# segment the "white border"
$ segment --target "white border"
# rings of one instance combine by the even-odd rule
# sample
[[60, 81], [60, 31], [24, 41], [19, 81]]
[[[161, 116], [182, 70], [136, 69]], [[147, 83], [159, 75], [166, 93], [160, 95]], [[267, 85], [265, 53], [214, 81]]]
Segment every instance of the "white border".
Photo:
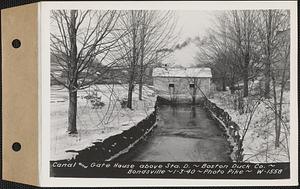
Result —
[[[183, 2], [165, 1], [158, 2], [128, 1], [124, 1], [112, 2], [104, 1], [102, 2], [43, 2], [39, 3], [40, 7], [40, 42], [40, 74], [39, 74], [40, 100], [40, 138], [41, 143], [40, 150], [40, 186], [52, 186], [56, 187], [61, 186], [75, 187], [94, 186], [99, 186], [103, 187], [108, 186], [112, 187], [129, 186], [266, 186], [298, 185], [298, 127], [297, 74], [297, 33], [297, 1], [246, 1], [242, 2], [234, 1], [225, 2], [219, 1], [207, 2], [209, 1], [201, 2], [187, 1]], [[49, 11], [53, 9], [95, 9], [97, 6], [100, 9], [115, 9], [119, 10], [130, 9], [188, 10], [216, 10], [239, 9], [290, 9], [291, 13], [291, 63], [290, 67], [291, 71], [290, 115], [291, 133], [290, 139], [291, 167], [291, 179], [270, 180], [222, 179], [132, 179], [82, 178], [50, 178], [49, 162], [50, 160], [50, 72], [50, 48]]]

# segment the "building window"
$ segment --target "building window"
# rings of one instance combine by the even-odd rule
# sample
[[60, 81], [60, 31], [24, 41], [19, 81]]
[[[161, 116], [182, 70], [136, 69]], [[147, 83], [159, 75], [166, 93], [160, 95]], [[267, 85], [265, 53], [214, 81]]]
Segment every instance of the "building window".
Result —
[[191, 83], [190, 86], [190, 88], [194, 88], [195, 86], [195, 84]]
[[174, 88], [174, 84], [170, 83], [172, 84], [169, 84], [169, 88], [172, 87]]

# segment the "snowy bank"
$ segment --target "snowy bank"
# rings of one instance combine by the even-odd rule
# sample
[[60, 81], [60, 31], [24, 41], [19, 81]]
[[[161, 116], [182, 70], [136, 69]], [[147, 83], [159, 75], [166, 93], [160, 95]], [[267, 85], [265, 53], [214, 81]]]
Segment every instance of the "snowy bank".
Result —
[[214, 120], [220, 128], [222, 130], [223, 130], [225, 134], [226, 132], [227, 140], [230, 144], [231, 148], [232, 147], [230, 155], [231, 159], [236, 162], [241, 162], [243, 158], [243, 154], [242, 153], [243, 151], [241, 139], [239, 132], [240, 129], [238, 125], [234, 122], [232, 120], [229, 114], [221, 108], [217, 106], [217, 105], [206, 98], [204, 98], [203, 105], [204, 108], [208, 115], [209, 115], [210, 119]]
[[[122, 100], [127, 96], [127, 85], [97, 85], [81, 91], [78, 91], [78, 98], [77, 127], [78, 133], [77, 135], [69, 136], [67, 132], [68, 102], [68, 93], [66, 89], [63, 89], [58, 86], [51, 86], [51, 160], [59, 160], [70, 159], [74, 157], [75, 153], [67, 153], [67, 151], [79, 151], [95, 145], [96, 142], [101, 142], [110, 137], [122, 133], [127, 130], [136, 125], [152, 113], [154, 109], [156, 98], [154, 91], [150, 87], [144, 86], [143, 95], [143, 100], [138, 100], [138, 92], [133, 92], [133, 109], [123, 108], [121, 104]], [[92, 95], [90, 94], [96, 95], [104, 104], [104, 106], [100, 108], [95, 108], [90, 100], [85, 97]]]
[[72, 151], [77, 155], [73, 158], [80, 161], [110, 161], [115, 159], [119, 157], [120, 155], [125, 154], [132, 148], [140, 141], [150, 133], [156, 125], [156, 112], [157, 114], [156, 107], [155, 111], [136, 125], [125, 131], [119, 134], [108, 137], [104, 141], [100, 142], [95, 142], [93, 146], [84, 149], [79, 151]]
[[[242, 113], [234, 109], [234, 98], [232, 94], [228, 91], [224, 92], [216, 92], [213, 98], [209, 100], [214, 103], [219, 107], [229, 114], [233, 122], [235, 122], [240, 128], [240, 134], [243, 135], [244, 133], [243, 148], [243, 161], [248, 162], [270, 163], [271, 162], [289, 162], [289, 95], [289, 91], [285, 91], [284, 96], [283, 111], [282, 109], [283, 115], [282, 119], [285, 123], [281, 131], [280, 143], [279, 147], [275, 148], [275, 142], [274, 113], [272, 109], [270, 104], [272, 103], [270, 99], [248, 99], [248, 102], [245, 103], [245, 107], [251, 109], [251, 111]], [[256, 104], [255, 109], [253, 107], [255, 106], [252, 104]]]

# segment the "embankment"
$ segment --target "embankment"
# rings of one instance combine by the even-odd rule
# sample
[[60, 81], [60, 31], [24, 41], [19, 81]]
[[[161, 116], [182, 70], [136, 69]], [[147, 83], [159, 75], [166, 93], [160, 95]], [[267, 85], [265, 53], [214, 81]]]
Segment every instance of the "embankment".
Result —
[[114, 159], [118, 157], [118, 156], [127, 152], [137, 143], [153, 130], [156, 124], [157, 106], [155, 106], [155, 110], [148, 116], [143, 120], [136, 125], [127, 130], [126, 130], [119, 134], [109, 137], [101, 142], [94, 142], [92, 146], [82, 150], [76, 152], [74, 159], [77, 160], [82, 161], [86, 160], [91, 161], [95, 160], [100, 161], [109, 161]]
[[226, 133], [228, 137], [228, 141], [229, 141], [233, 149], [232, 150], [231, 157], [233, 161], [240, 162], [243, 160], [243, 150], [241, 137], [239, 133], [240, 127], [234, 122], [232, 120], [229, 114], [223, 110], [224, 109], [218, 107], [215, 103], [212, 103], [209, 99], [205, 98], [203, 101], [203, 106], [209, 117], [215, 121], [221, 129], [223, 129], [225, 133]]

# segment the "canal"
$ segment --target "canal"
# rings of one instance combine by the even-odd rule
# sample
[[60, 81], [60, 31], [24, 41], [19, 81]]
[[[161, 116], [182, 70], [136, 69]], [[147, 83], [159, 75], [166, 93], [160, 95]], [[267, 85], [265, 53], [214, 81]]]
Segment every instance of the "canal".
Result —
[[230, 147], [229, 143], [226, 139], [225, 134], [211, 119], [209, 119], [205, 111], [199, 106], [181, 106], [159, 105], [158, 118], [157, 126], [152, 133], [139, 143], [127, 153], [114, 160], [119, 161], [139, 161], [160, 162], [169, 161], [178, 162], [182, 161], [199, 162], [226, 162], [231, 161], [230, 156]]

